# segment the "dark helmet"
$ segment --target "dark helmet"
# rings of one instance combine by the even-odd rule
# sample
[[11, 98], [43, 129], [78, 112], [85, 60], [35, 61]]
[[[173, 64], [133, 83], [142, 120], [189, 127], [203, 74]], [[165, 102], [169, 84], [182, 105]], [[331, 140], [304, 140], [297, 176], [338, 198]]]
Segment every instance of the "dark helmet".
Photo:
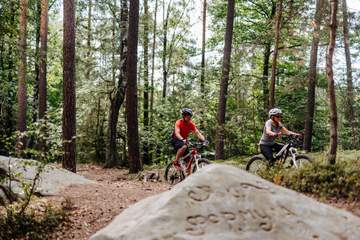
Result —
[[281, 109], [277, 108], [274, 108], [270, 110], [269, 113], [269, 118], [270, 118], [275, 115], [281, 115], [282, 113]]
[[193, 116], [193, 112], [192, 109], [188, 108], [183, 108], [181, 111], [181, 113], [184, 117], [184, 115], [188, 115]]

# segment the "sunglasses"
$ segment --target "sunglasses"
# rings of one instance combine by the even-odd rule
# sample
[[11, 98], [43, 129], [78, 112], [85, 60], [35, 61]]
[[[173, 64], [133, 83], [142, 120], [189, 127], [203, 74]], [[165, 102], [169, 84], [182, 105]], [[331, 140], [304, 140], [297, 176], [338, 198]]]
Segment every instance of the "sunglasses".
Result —
[[283, 117], [280, 115], [274, 115], [274, 117], [281, 118]]

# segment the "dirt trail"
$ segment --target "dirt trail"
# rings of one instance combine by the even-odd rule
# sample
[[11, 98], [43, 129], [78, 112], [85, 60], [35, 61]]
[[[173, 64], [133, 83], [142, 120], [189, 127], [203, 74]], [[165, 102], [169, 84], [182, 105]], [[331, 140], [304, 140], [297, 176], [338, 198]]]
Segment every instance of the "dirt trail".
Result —
[[78, 165], [78, 174], [82, 175], [89, 179], [97, 181], [99, 184], [81, 185], [73, 185], [67, 188], [58, 196], [48, 197], [44, 200], [52, 203], [56, 205], [65, 204], [71, 207], [69, 214], [69, 221], [63, 223], [48, 239], [87, 239], [97, 231], [105, 226], [116, 216], [129, 206], [149, 196], [165, 191], [169, 189], [169, 185], [163, 182], [140, 181], [133, 175], [128, 175], [128, 170], [118, 169], [104, 169], [98, 166], [90, 165]]

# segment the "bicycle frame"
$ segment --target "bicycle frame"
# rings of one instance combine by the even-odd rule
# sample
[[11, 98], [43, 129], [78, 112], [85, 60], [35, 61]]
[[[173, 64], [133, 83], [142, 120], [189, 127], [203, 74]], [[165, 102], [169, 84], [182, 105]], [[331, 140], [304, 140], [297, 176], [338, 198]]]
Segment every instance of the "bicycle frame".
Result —
[[[188, 176], [188, 175], [192, 174], [192, 165], [195, 160], [196, 167], [198, 168], [198, 161], [201, 157], [200, 153], [199, 155], [198, 152], [198, 151], [196, 147], [192, 147], [187, 154], [179, 159], [179, 162], [183, 172]], [[186, 171], [188, 169], [191, 171]]]
[[297, 149], [294, 147], [292, 142], [285, 144], [279, 152], [275, 155], [275, 159], [277, 160], [279, 159], [283, 161], [285, 161], [285, 160], [289, 154], [289, 152], [291, 156], [291, 160], [295, 167], [298, 168], [298, 166], [296, 162], [296, 156], [298, 153]]

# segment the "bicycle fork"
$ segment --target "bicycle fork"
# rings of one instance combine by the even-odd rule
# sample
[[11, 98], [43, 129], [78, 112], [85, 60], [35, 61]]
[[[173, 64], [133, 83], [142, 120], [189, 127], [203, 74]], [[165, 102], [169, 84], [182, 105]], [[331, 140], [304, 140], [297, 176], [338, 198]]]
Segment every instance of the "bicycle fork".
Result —
[[291, 153], [293, 163], [295, 167], [296, 168], [298, 168], [299, 167], [296, 161], [296, 157], [298, 153], [296, 149], [292, 147], [289, 149], [290, 155]]

